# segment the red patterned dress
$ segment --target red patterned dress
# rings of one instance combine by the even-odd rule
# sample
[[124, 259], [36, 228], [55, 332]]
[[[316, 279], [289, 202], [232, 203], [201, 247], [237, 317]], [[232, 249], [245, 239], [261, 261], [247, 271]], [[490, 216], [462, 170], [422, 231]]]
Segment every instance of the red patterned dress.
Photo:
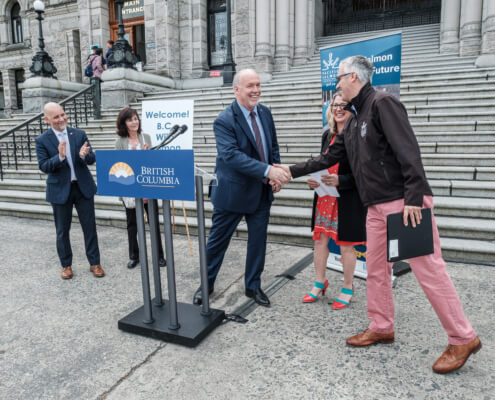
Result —
[[[318, 197], [316, 207], [313, 235], [313, 240], [319, 240], [322, 233], [335, 241], [337, 245], [354, 245], [363, 244], [366, 242], [356, 242], [338, 241], [338, 198], [328, 195], [323, 197]], [[329, 175], [334, 174], [338, 175], [339, 163], [338, 163], [327, 169]], [[334, 142], [336, 136], [334, 135], [331, 140], [330, 145]], [[325, 152], [325, 155], [328, 151], [328, 148]]]

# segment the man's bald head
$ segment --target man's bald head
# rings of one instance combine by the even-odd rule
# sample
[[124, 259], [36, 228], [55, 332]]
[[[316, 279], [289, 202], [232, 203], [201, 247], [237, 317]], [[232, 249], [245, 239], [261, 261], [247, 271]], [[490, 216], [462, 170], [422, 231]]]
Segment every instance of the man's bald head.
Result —
[[53, 102], [48, 102], [43, 108], [44, 116], [44, 120], [55, 130], [61, 132], [64, 130], [67, 125], [68, 119], [63, 108], [57, 103]]
[[254, 69], [242, 69], [235, 76], [233, 82], [235, 96], [238, 103], [249, 110], [253, 110], [258, 103], [261, 92], [261, 87], [259, 75]]
[[248, 68], [247, 68], [239, 71], [234, 75], [233, 82], [233, 86], [239, 86], [241, 83], [244, 77], [249, 76], [255, 76], [259, 78], [257, 73], [254, 69]]

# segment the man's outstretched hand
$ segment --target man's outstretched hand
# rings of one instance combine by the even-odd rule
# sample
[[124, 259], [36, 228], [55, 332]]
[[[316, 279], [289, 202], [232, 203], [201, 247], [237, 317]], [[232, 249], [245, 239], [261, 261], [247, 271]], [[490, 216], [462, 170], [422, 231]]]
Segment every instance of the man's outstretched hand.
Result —
[[291, 177], [290, 171], [287, 166], [283, 166], [279, 164], [273, 164], [270, 168], [268, 173], [268, 177], [273, 187], [274, 184], [280, 187], [281, 187], [285, 184], [290, 181]]

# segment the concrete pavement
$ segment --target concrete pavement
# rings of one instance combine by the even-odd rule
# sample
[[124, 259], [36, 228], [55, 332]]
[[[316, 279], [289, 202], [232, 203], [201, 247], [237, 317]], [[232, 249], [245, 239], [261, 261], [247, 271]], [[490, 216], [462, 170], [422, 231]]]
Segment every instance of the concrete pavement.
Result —
[[[312, 263], [289, 281], [275, 277], [311, 253], [309, 248], [269, 244], [263, 282], [264, 288], [279, 281], [278, 289], [271, 297], [272, 307], [268, 309], [257, 307], [247, 317], [247, 324], [229, 322], [219, 327], [194, 349], [187, 348], [122, 332], [117, 329], [117, 321], [142, 304], [140, 269], [127, 270], [127, 247], [125, 230], [109, 227], [98, 227], [99, 241], [106, 277], [97, 280], [90, 273], [84, 253], [82, 234], [78, 224], [73, 224], [72, 233], [74, 279], [62, 281], [55, 246], [55, 229], [52, 222], [1, 216], [0, 221], [1, 274], [0, 312], [0, 399], [304, 399], [495, 399], [494, 337], [495, 271], [494, 267], [449, 263], [448, 270], [463, 302], [465, 311], [483, 343], [482, 351], [471, 357], [461, 370], [445, 376], [434, 374], [430, 367], [447, 345], [447, 338], [412, 273], [399, 277], [394, 293], [396, 304], [396, 340], [394, 344], [358, 349], [345, 347], [345, 339], [367, 327], [365, 280], [355, 279], [356, 293], [349, 309], [334, 312], [328, 304], [340, 289], [341, 274], [328, 270], [330, 286], [326, 296], [314, 304], [302, 304], [301, 299], [315, 281]], [[247, 300], [243, 293], [243, 276], [246, 242], [233, 239], [216, 284], [212, 306], [232, 312]], [[190, 302], [199, 282], [197, 240], [193, 238], [194, 256], [190, 256], [186, 238], [177, 234], [174, 238], [178, 301]], [[162, 274], [164, 293], [166, 298], [165, 274]]]

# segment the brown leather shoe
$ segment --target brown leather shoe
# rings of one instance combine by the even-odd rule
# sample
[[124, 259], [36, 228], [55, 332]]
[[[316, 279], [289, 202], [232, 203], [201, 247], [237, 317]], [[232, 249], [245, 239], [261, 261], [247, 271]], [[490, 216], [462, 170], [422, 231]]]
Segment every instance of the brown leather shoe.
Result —
[[351, 337], [346, 340], [346, 343], [351, 346], [358, 347], [362, 347], [371, 345], [377, 343], [389, 344], [394, 342], [394, 332], [390, 333], [382, 334], [384, 333], [378, 333], [367, 329], [360, 334]]
[[103, 277], [105, 274], [101, 266], [101, 265], [97, 264], [99, 265], [94, 265], [90, 266], [90, 271], [93, 273], [94, 277], [100, 278], [98, 277]]
[[67, 266], [69, 267], [62, 268], [61, 278], [64, 279], [71, 279], [73, 276], [73, 274], [71, 266]]
[[462, 367], [471, 354], [477, 353], [481, 349], [482, 345], [480, 340], [477, 336], [470, 342], [463, 345], [448, 345], [446, 349], [432, 367], [434, 372], [441, 374], [452, 372]]

